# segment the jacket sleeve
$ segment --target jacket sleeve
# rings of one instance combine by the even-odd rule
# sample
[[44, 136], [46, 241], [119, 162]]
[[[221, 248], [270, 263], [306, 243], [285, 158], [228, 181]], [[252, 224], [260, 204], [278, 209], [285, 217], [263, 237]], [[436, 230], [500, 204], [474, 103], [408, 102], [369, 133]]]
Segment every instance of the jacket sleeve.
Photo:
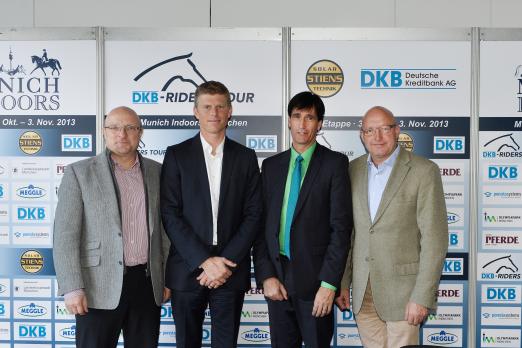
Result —
[[168, 236], [173, 246], [189, 266], [191, 271], [195, 271], [203, 262], [211, 256], [207, 248], [194, 232], [183, 216], [182, 181], [181, 175], [173, 147], [169, 147], [166, 152], [162, 167], [160, 183], [160, 202], [163, 225]]
[[58, 294], [62, 295], [73, 290], [84, 288], [84, 282], [82, 276], [80, 261], [80, 243], [82, 234], [83, 216], [84, 209], [81, 189], [73, 165], [68, 165], [61, 182], [58, 193], [59, 200], [56, 208], [55, 215], [53, 237], [53, 253], [54, 265], [59, 289]]
[[417, 222], [421, 236], [419, 262], [419, 269], [416, 280], [415, 286], [410, 297], [410, 301], [424, 306], [428, 308], [434, 308], [436, 303], [436, 294], [448, 246], [448, 234], [447, 215], [442, 183], [439, 169], [436, 164], [430, 163], [419, 187], [419, 193], [417, 199]]
[[247, 255], [249, 256], [251, 251], [252, 245], [259, 231], [262, 210], [261, 193], [261, 186], [259, 170], [256, 156], [253, 151], [249, 151], [247, 185], [244, 193], [242, 209], [242, 222], [232, 238], [227, 244], [220, 255], [236, 263], [244, 259]]
[[338, 288], [345, 269], [348, 253], [350, 246], [350, 236], [353, 224], [350, 187], [350, 182], [348, 172], [348, 161], [347, 157], [343, 155], [340, 159], [336, 160], [330, 185], [330, 242], [327, 249], [319, 275], [319, 280], [324, 281]]

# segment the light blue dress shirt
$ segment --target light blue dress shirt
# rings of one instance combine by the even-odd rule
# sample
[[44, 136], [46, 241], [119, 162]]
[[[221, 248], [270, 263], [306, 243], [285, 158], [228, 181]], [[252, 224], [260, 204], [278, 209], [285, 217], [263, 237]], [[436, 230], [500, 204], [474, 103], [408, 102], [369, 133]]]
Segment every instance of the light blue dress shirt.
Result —
[[371, 159], [371, 155], [369, 155], [367, 160], [368, 166], [368, 204], [372, 222], [374, 221], [382, 196], [396, 160], [400, 150], [400, 146], [397, 146], [393, 153], [382, 163], [377, 168]]

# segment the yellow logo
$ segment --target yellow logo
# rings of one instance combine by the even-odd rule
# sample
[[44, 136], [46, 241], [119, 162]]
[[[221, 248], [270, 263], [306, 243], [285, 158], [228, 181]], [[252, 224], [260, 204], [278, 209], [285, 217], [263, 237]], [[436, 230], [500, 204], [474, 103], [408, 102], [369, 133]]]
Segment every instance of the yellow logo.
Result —
[[330, 60], [321, 60], [312, 64], [308, 69], [306, 76], [306, 81], [308, 89], [313, 93], [321, 97], [331, 97], [338, 93], [342, 88], [344, 81], [344, 75], [340, 66], [336, 63]]
[[406, 150], [412, 152], [414, 148], [414, 143], [413, 139], [409, 134], [405, 133], [400, 133], [399, 136], [398, 140], [398, 144]]
[[30, 155], [35, 154], [41, 150], [43, 143], [41, 136], [37, 133], [33, 131], [27, 131], [22, 134], [19, 139], [19, 146], [21, 150], [25, 153]]
[[28, 273], [34, 274], [40, 272], [44, 265], [44, 259], [42, 255], [38, 251], [34, 250], [27, 250], [21, 255], [20, 260], [20, 264], [23, 270]]

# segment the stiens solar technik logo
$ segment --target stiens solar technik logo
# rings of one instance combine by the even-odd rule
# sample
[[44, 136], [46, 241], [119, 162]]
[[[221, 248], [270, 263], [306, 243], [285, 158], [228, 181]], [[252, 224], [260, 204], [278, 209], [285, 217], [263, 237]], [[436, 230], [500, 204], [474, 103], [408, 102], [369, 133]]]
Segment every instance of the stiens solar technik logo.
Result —
[[[179, 103], [193, 103], [195, 99], [195, 89], [201, 84], [208, 81], [207, 80], [192, 59], [193, 52], [181, 55], [166, 59], [147, 68], [134, 77], [134, 82], [141, 82], [149, 76], [154, 74], [154, 78], [168, 77], [159, 90], [136, 90], [132, 91], [132, 104], [139, 104]], [[251, 92], [236, 92], [230, 91], [231, 101], [237, 103], [254, 103], [255, 93]], [[172, 84], [177, 81], [181, 81], [184, 91], [168, 91], [173, 89]]]

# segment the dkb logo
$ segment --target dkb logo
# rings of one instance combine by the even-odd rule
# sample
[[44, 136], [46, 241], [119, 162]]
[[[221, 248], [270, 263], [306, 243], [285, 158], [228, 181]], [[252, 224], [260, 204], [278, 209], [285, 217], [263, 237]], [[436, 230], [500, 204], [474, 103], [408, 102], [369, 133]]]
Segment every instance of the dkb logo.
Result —
[[403, 83], [402, 78], [402, 74], [400, 71], [392, 70], [383, 70], [370, 69], [366, 70], [361, 70], [361, 88], [399, 88]]
[[508, 180], [516, 180], [518, 177], [518, 166], [514, 165], [510, 166], [492, 165], [488, 165], [488, 179], [497, 181]]

